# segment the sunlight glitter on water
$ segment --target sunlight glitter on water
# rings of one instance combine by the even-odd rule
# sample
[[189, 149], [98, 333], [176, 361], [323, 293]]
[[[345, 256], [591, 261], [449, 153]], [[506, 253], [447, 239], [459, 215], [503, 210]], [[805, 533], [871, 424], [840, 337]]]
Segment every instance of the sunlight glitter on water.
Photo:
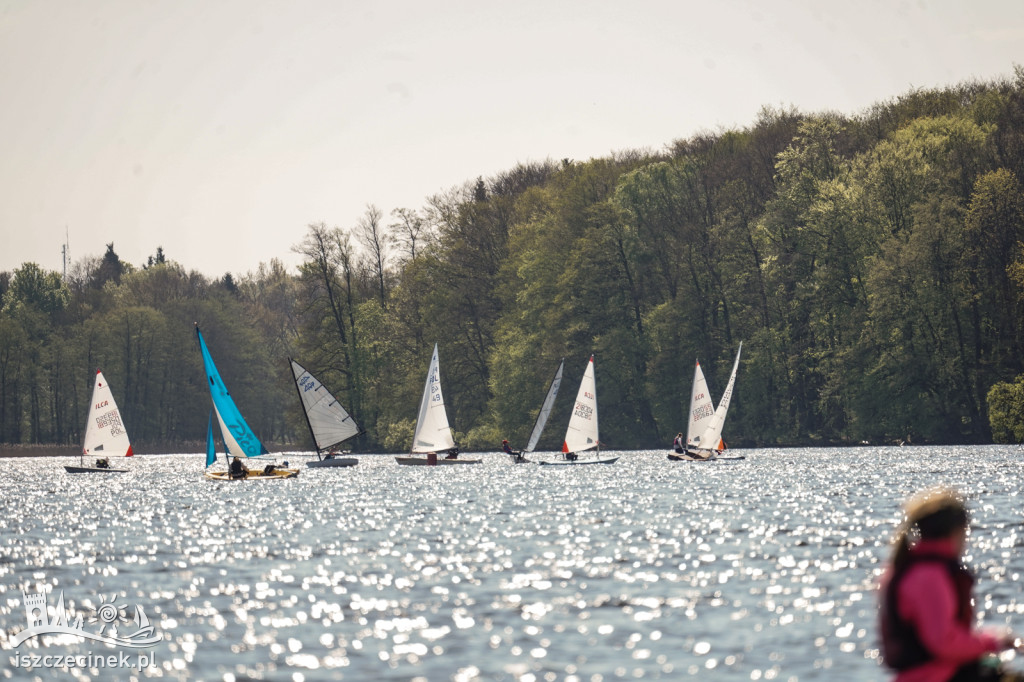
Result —
[[[1024, 626], [1020, 451], [995, 446], [983, 448], [894, 448], [751, 450], [744, 461], [692, 464], [667, 462], [663, 452], [626, 452], [616, 465], [579, 467], [512, 466], [495, 454], [476, 467], [398, 467], [390, 457], [366, 457], [349, 469], [305, 469], [297, 480], [217, 483], [201, 479], [202, 455], [136, 457], [121, 477], [69, 476], [58, 459], [0, 459], [3, 552], [0, 564], [0, 648], [11, 657], [10, 639], [26, 627], [22, 592], [47, 592], [51, 609], [62, 591], [70, 612], [92, 617], [104, 598], [126, 605], [125, 632], [136, 603], [144, 608], [163, 640], [154, 648], [158, 665], [137, 674], [175, 679], [235, 679], [614, 680], [618, 679], [885, 680], [877, 659], [874, 586], [905, 496], [936, 482], [956, 485], [970, 497], [973, 515], [970, 560], [978, 574], [979, 609], [987, 623]], [[105, 648], [69, 634], [68, 640], [30, 639], [13, 652], [80, 654]], [[67, 672], [6, 666], [0, 677], [59, 679]], [[103, 671], [75, 670], [78, 679], [105, 679]]]

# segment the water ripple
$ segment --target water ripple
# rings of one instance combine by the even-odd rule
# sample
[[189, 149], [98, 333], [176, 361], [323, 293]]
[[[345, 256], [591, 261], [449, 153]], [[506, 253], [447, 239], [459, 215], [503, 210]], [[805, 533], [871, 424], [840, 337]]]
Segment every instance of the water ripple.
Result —
[[[15, 651], [8, 640], [25, 628], [22, 592], [46, 591], [52, 608], [62, 591], [70, 613], [91, 617], [104, 602], [142, 606], [164, 639], [155, 649], [156, 665], [139, 676], [171, 679], [540, 680], [604, 681], [622, 679], [869, 680], [886, 678], [877, 661], [874, 584], [885, 560], [902, 499], [926, 485], [954, 484], [970, 497], [973, 514], [970, 559], [978, 574], [979, 609], [985, 622], [1023, 628], [1021, 453], [1016, 447], [750, 450], [745, 461], [704, 464], [670, 464], [661, 452], [626, 452], [614, 466], [560, 467], [512, 466], [495, 454], [476, 467], [399, 468], [390, 457], [363, 457], [357, 468], [306, 470], [295, 480], [219, 484], [201, 479], [202, 455], [136, 457], [122, 476], [67, 476], [59, 459], [1, 459], [0, 534], [0, 647], [9, 658], [21, 653], [86, 654], [92, 645], [73, 636], [29, 640]], [[6, 666], [0, 678], [64, 679], [66, 671]], [[104, 669], [74, 669], [76, 679], [106, 679]]]

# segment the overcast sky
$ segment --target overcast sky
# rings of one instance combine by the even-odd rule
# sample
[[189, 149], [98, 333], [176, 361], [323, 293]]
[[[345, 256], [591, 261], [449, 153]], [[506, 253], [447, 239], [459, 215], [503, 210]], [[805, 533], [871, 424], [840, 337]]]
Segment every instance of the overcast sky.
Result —
[[1014, 64], [1024, 64], [1024, 1], [1003, 1], [623, 0], [408, 0], [0, 0], [0, 270], [13, 270], [29, 260], [59, 272], [66, 237], [72, 261], [102, 255], [111, 241], [121, 259], [138, 266], [161, 245], [167, 257], [209, 276], [243, 274], [276, 257], [293, 267], [299, 259], [291, 250], [313, 222], [351, 228], [373, 203], [389, 218], [395, 208], [420, 209], [429, 195], [533, 161], [595, 158], [626, 149], [657, 149], [698, 132], [749, 126], [763, 105], [852, 114], [911, 90], [1012, 76]]

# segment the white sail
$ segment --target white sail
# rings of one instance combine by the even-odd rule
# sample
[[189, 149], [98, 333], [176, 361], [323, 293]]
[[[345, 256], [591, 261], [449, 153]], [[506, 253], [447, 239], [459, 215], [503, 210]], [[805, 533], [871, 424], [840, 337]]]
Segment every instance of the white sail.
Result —
[[545, 399], [539, 412], [537, 418], [534, 428], [528, 443], [525, 449], [526, 452], [533, 452], [536, 447], [547, 420], [552, 410], [558, 390], [560, 386], [564, 365], [564, 359], [559, 366], [552, 381]]
[[324, 385], [294, 360], [290, 360], [294, 378], [304, 412], [318, 451], [323, 451], [359, 434], [359, 428], [355, 421]]
[[698, 360], [696, 364], [692, 387], [686, 442], [687, 446], [698, 447], [702, 436], [707, 429], [714, 415], [715, 410], [708, 386]]
[[725, 445], [722, 439], [722, 432], [729, 407], [739, 364], [742, 347], [741, 341], [736, 356], [729, 381], [713, 417], [701, 437], [699, 443], [694, 447], [704, 450], [710, 450], [721, 451], [725, 449]]
[[111, 391], [101, 371], [97, 370], [83, 445], [83, 455], [133, 456], [130, 441]]
[[412, 453], [442, 452], [454, 448], [455, 444], [447, 417], [441, 387], [437, 344], [435, 345], [423, 392], [414, 437]]
[[236, 457], [247, 457], [249, 456], [236, 438], [235, 435], [225, 422], [215, 403], [212, 409], [217, 421], [225, 448], [230, 455]]
[[563, 453], [574, 453], [596, 448], [599, 444], [597, 399], [593, 356], [591, 356], [584, 373], [565, 437], [563, 448]]

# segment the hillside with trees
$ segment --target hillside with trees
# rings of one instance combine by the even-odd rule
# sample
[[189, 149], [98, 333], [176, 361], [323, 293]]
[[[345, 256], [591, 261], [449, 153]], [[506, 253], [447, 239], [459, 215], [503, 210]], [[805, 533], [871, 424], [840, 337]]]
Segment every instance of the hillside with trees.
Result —
[[356, 450], [407, 451], [431, 349], [439, 344], [446, 401], [462, 447], [495, 450], [503, 437], [523, 444], [558, 359], [566, 358], [566, 381], [541, 448], [557, 448], [584, 364], [595, 353], [602, 438], [610, 448], [666, 447], [685, 424], [694, 359], [700, 360], [717, 400], [741, 340], [744, 352], [726, 435], [730, 446], [886, 443], [904, 439], [936, 443], [1020, 442], [1024, 432], [1024, 68], [1009, 79], [914, 91], [855, 115], [764, 108], [750, 126], [678, 139], [659, 152], [625, 151], [602, 158], [524, 164], [430, 197], [422, 207], [384, 214], [372, 204], [351, 228], [311, 224], [293, 248], [302, 258], [297, 273], [272, 260], [245, 274], [209, 278], [159, 250], [142, 265], [124, 263], [110, 244], [105, 255], [77, 262], [65, 277], [30, 263], [0, 276], [0, 443], [78, 444], [96, 367], [105, 372], [139, 452], [204, 439], [210, 403], [192, 325], [198, 321], [226, 382], [256, 433], [270, 445], [310, 446], [285, 358], [296, 357], [328, 386], [366, 428]]

